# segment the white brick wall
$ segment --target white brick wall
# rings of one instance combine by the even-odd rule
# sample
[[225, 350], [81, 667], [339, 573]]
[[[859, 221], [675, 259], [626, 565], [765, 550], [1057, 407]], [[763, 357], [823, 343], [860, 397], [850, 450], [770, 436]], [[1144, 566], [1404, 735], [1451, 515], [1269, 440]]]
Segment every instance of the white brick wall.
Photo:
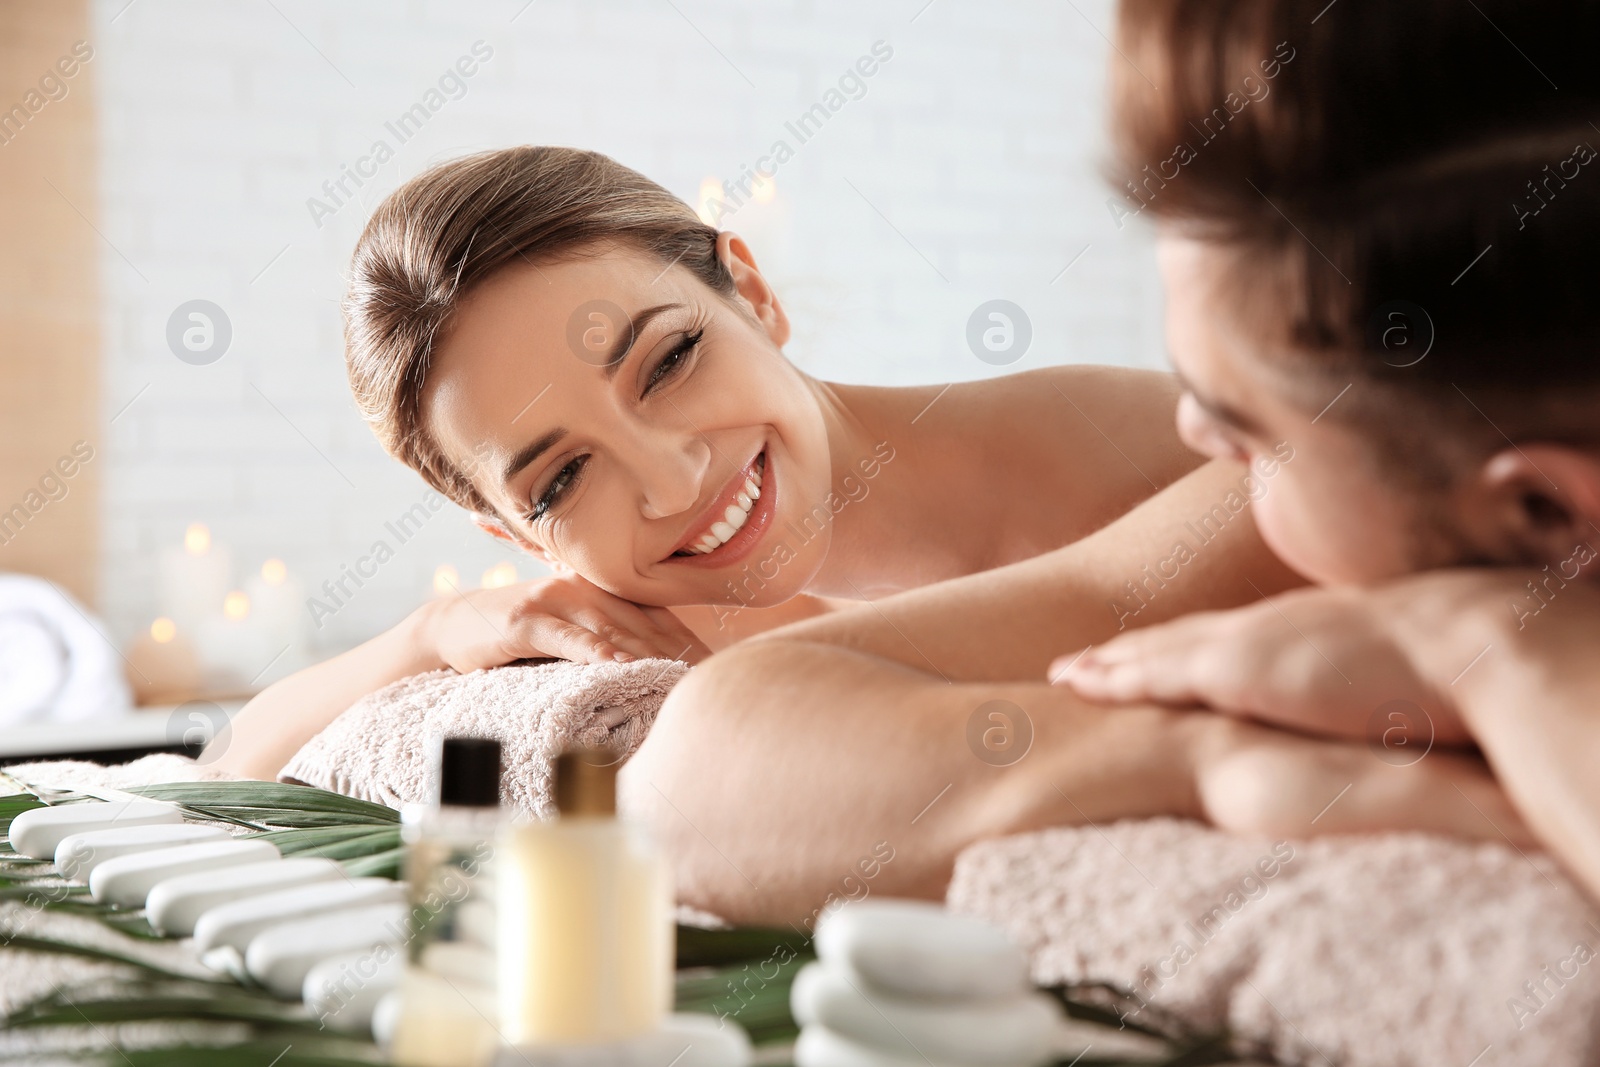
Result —
[[[178, 543], [187, 522], [206, 521], [243, 568], [278, 555], [309, 588], [335, 577], [424, 492], [420, 479], [384, 457], [356, 415], [344, 384], [337, 305], [350, 249], [372, 204], [432, 161], [475, 149], [527, 142], [567, 143], [606, 151], [693, 201], [703, 177], [732, 178], [767, 149], [877, 39], [891, 44], [894, 57], [777, 172], [788, 229], [764, 223], [752, 205], [725, 224], [749, 235], [795, 319], [794, 360], [824, 378], [895, 383], [962, 380], [998, 373], [966, 348], [966, 318], [979, 303], [999, 296], [1021, 304], [1033, 321], [1033, 346], [1016, 368], [1075, 361], [1161, 366], [1158, 297], [1146, 234], [1113, 226], [1098, 177], [1109, 0], [865, 4], [826, 0], [748, 5], [722, 0], [537, 0], [412, 0], [408, 4], [301, 0], [96, 0], [93, 43], [103, 119], [101, 216], [106, 353], [104, 455], [103, 612], [124, 640], [155, 614], [155, 550]], [[452, 508], [436, 517], [317, 634], [322, 651], [343, 649], [390, 624], [425, 596], [434, 566], [449, 561], [470, 581], [508, 554]], [[481, 38], [495, 55], [345, 207], [318, 229], [305, 204]], [[166, 319], [178, 304], [199, 297], [221, 305], [234, 325], [230, 351], [208, 367], [179, 363], [165, 345]]]

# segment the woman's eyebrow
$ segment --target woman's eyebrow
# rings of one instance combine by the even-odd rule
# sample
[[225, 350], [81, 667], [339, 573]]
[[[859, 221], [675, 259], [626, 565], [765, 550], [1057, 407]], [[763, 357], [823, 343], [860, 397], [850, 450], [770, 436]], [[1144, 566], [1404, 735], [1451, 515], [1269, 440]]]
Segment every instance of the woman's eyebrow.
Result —
[[515, 453], [508, 461], [502, 471], [502, 485], [508, 487], [512, 479], [541, 455], [560, 441], [568, 432], [565, 428], [557, 427], [526, 445]]
[[633, 316], [626, 331], [619, 333], [603, 365], [604, 374], [608, 380], [613, 378], [631, 350], [640, 333], [654, 318], [667, 311], [684, 307], [679, 303], [668, 303], [650, 307], [642, 310]]
[[[632, 317], [625, 332], [619, 334], [602, 368], [608, 379], [613, 378], [644, 328], [654, 319], [665, 312], [683, 307], [681, 303], [667, 303], [643, 309]], [[518, 450], [506, 463], [501, 473], [502, 485], [508, 486], [513, 478], [566, 436], [568, 431], [562, 427], [557, 427]]]

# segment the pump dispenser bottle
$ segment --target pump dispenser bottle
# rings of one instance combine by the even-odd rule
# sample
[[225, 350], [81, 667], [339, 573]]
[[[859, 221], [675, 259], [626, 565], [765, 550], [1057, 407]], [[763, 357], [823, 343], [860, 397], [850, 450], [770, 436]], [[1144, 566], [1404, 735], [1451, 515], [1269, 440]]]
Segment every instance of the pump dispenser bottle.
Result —
[[389, 1054], [392, 1062], [410, 1067], [479, 1067], [492, 1061], [500, 1040], [494, 1026], [496, 957], [495, 881], [492, 872], [494, 845], [502, 824], [499, 800], [501, 753], [500, 743], [487, 738], [444, 738], [439, 751], [439, 792], [436, 804], [407, 806], [402, 812], [402, 836], [407, 846], [406, 871], [410, 904], [406, 967], [401, 986], [401, 1008]]
[[672, 1006], [675, 934], [668, 867], [642, 828], [616, 818], [616, 756], [600, 748], [565, 752], [554, 763], [554, 790], [558, 816], [547, 822], [509, 826], [497, 855], [500, 911], [500, 1013], [503, 1036], [515, 1045], [598, 1043], [635, 1037], [658, 1029]]

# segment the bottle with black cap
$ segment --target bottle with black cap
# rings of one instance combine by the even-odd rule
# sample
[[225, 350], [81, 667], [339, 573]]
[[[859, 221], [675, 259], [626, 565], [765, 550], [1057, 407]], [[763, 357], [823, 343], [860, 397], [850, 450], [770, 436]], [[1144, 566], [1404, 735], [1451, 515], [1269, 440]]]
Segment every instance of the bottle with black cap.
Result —
[[622, 1042], [659, 1030], [672, 1005], [675, 933], [669, 868], [643, 827], [616, 816], [617, 755], [602, 748], [582, 748], [562, 753], [554, 762], [555, 819], [508, 826], [498, 853], [500, 944], [500, 1029], [505, 1038], [517, 1047]]
[[391, 1062], [413, 1067], [474, 1067], [491, 1062], [499, 1042], [493, 1021], [497, 1007], [496, 919], [491, 864], [502, 821], [500, 804], [501, 746], [497, 740], [446, 736], [437, 748], [437, 802], [402, 808], [402, 838], [406, 847], [405, 869], [410, 906], [400, 1013], [389, 1052]]

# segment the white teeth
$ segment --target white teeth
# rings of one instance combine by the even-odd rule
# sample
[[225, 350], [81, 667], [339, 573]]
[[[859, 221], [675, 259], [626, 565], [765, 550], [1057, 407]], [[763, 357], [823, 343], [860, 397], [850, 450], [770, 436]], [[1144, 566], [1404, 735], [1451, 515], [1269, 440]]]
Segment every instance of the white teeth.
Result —
[[707, 533], [703, 534], [699, 541], [691, 545], [688, 550], [695, 554], [707, 554], [714, 551], [734, 536], [747, 521], [754, 502], [760, 498], [761, 475], [759, 467], [764, 465], [764, 458], [757, 470], [747, 477], [740, 491], [736, 491], [735, 503], [727, 507], [722, 520], [714, 522]]

